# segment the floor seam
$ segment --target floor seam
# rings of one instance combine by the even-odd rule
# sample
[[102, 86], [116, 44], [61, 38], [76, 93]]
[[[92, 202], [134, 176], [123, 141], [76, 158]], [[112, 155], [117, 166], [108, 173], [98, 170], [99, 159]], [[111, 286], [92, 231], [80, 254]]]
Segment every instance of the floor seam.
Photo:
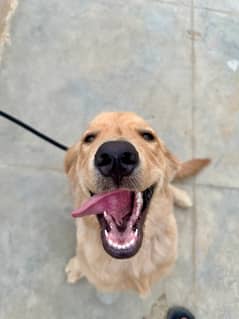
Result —
[[[194, 10], [200, 10], [209, 11], [213, 13], [217, 13], [227, 15], [239, 16], [239, 12], [231, 10], [232, 11], [228, 10], [216, 9], [208, 7], [200, 6], [194, 6]], [[179, 3], [171, 1], [158, 0], [157, 2], [160, 3], [169, 5], [178, 7], [191, 8], [191, 5], [189, 5], [182, 3], [179, 4]]]
[[[218, 185], [211, 183], [197, 182], [197, 177], [196, 180], [195, 185], [199, 187], [205, 187], [218, 189], [227, 190], [234, 190], [239, 191], [239, 186], [234, 186], [222, 185]], [[192, 186], [192, 182], [185, 182], [185, 181], [180, 183], [178, 182], [175, 184], [179, 187], [181, 186], [179, 185], [184, 186]]]
[[196, 186], [203, 187], [211, 188], [216, 189], [228, 190], [232, 190], [239, 191], [239, 187], [229, 186], [218, 185], [205, 183], [196, 183]]
[[239, 16], [239, 12], [232, 11], [228, 11], [219, 9], [215, 9], [207, 7], [205, 7], [195, 6], [195, 10], [200, 10], [209, 11], [213, 13], [217, 13], [227, 15]]
[[[191, 41], [191, 136], [192, 154], [192, 158], [194, 158], [196, 154], [196, 150], [195, 127], [195, 47], [194, 30], [195, 26], [194, 15], [194, 0], [191, 0], [191, 26], [190, 26], [192, 34]], [[196, 249], [197, 227], [197, 211], [196, 188], [196, 180], [193, 176], [192, 183], [193, 200], [194, 206], [193, 204], [192, 225], [192, 232], [193, 236], [192, 245], [192, 256], [193, 270], [192, 274], [193, 300], [193, 304], [196, 309]]]

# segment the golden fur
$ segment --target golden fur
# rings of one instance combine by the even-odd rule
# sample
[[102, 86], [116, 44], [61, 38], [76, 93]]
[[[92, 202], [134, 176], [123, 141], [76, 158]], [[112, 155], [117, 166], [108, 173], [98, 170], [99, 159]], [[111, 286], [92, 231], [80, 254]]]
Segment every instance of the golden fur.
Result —
[[[140, 169], [135, 178], [134, 188], [138, 191], [142, 191], [157, 182], [157, 186], [151, 201], [145, 222], [143, 243], [138, 253], [133, 257], [121, 260], [113, 258], [105, 252], [100, 238], [99, 223], [94, 215], [76, 219], [77, 235], [76, 255], [69, 262], [66, 268], [68, 282], [73, 283], [84, 276], [98, 289], [104, 291], [116, 291], [130, 289], [137, 291], [142, 296], [150, 291], [150, 287], [171, 269], [177, 257], [177, 228], [173, 210], [174, 203], [185, 208], [192, 205], [187, 193], [169, 184], [175, 178], [180, 178], [195, 174], [204, 166], [208, 164], [208, 160], [192, 160], [183, 164], [171, 153], [157, 136], [155, 131], [141, 118], [134, 113], [122, 112], [113, 112], [99, 114], [91, 123], [80, 141], [73, 145], [66, 154], [65, 163], [65, 170], [70, 180], [74, 196], [75, 207], [80, 207], [82, 203], [90, 197], [89, 189], [96, 194], [105, 190], [107, 186], [97, 183], [94, 165], [94, 155], [101, 144], [107, 141], [122, 139], [129, 141], [134, 145], [140, 156]], [[145, 141], [139, 133], [142, 129], [152, 132], [157, 139], [152, 142]], [[90, 144], [83, 143], [83, 138], [90, 132], [98, 133], [96, 139]]]

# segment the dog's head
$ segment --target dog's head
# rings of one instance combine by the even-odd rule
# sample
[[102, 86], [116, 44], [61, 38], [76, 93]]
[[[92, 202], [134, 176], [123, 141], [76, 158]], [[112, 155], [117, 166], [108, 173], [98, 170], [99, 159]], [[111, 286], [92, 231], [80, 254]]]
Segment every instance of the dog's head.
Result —
[[116, 258], [129, 258], [137, 253], [143, 240], [144, 222], [150, 209], [150, 205], [156, 189], [162, 189], [175, 175], [179, 166], [177, 159], [170, 153], [152, 128], [141, 118], [134, 113], [122, 112], [112, 112], [99, 114], [91, 123], [79, 142], [72, 146], [67, 153], [65, 160], [65, 170], [71, 180], [77, 196], [79, 200], [78, 204], [83, 204], [82, 208], [76, 212], [74, 216], [80, 216], [88, 214], [97, 214], [87, 219], [91, 224], [97, 221], [100, 227], [102, 243], [107, 253]]

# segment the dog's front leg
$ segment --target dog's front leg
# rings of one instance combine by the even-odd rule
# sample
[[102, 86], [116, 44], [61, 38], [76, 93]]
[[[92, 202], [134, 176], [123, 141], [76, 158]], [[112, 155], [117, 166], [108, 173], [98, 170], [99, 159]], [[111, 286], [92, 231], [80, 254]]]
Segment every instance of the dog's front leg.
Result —
[[79, 259], [76, 255], [75, 257], [71, 258], [68, 263], [66, 267], [65, 266], [65, 271], [67, 275], [67, 282], [72, 284], [75, 283], [83, 277], [80, 267]]
[[76, 237], [76, 246], [77, 244], [76, 251], [76, 255], [70, 259], [68, 263], [65, 268], [65, 270], [67, 277], [67, 282], [72, 284], [75, 283], [83, 277], [84, 277], [81, 261], [82, 260], [82, 256], [80, 250], [81, 246], [84, 245], [87, 232], [87, 231], [81, 219], [77, 219], [76, 222], [76, 230], [77, 228]]

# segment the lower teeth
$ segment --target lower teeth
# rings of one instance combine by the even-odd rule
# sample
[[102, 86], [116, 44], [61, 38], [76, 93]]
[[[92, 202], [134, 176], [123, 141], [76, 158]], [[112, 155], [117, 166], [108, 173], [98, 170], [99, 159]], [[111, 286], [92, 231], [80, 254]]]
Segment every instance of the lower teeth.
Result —
[[112, 241], [109, 237], [109, 233], [105, 228], [104, 234], [105, 232], [105, 236], [107, 239], [108, 244], [112, 247], [116, 249], [127, 249], [134, 245], [136, 241], [136, 237], [138, 236], [138, 229], [135, 230], [134, 233], [135, 238], [132, 238], [128, 243], [121, 245]]

